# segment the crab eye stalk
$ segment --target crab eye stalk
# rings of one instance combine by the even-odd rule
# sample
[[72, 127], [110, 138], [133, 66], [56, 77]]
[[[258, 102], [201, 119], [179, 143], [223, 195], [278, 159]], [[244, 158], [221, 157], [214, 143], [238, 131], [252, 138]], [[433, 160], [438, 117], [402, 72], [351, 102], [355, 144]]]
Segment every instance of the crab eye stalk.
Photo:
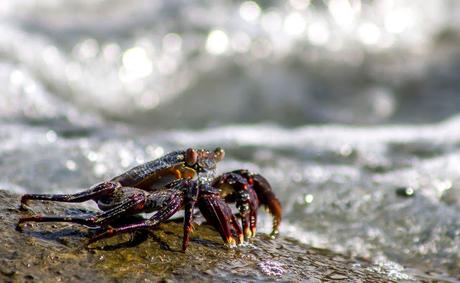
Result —
[[198, 159], [198, 154], [196, 150], [192, 148], [188, 148], [186, 151], [185, 158], [185, 163], [190, 166], [192, 166], [196, 164]]
[[214, 150], [214, 154], [217, 161], [219, 161], [223, 160], [225, 156], [225, 150], [219, 147]]

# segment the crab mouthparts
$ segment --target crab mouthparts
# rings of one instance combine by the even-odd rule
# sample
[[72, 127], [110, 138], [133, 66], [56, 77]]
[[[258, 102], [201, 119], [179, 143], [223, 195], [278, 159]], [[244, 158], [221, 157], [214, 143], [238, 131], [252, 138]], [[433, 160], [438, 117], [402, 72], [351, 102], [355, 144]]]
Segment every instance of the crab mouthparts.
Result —
[[197, 175], [197, 177], [198, 183], [203, 184], [210, 184], [214, 178], [215, 174], [215, 169], [214, 169], [203, 172], [199, 172]]

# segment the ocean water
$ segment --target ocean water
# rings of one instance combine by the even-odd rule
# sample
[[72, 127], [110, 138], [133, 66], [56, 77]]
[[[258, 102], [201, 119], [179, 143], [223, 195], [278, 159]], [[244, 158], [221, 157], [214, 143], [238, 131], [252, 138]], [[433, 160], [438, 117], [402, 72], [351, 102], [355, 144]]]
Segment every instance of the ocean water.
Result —
[[[270, 181], [285, 210], [280, 233], [317, 247], [368, 259], [376, 263], [376, 269], [399, 279], [410, 279], [411, 270], [445, 280], [460, 281], [460, 43], [460, 3], [446, 0], [414, 1], [307, 0], [273, 1], [175, 1], [3, 0], [0, 4], [0, 187], [17, 192], [75, 192], [176, 149], [191, 147], [207, 148], [224, 147], [227, 157], [220, 165], [219, 172], [242, 168], [261, 173]], [[270, 232], [270, 217], [260, 210], [259, 231]]]

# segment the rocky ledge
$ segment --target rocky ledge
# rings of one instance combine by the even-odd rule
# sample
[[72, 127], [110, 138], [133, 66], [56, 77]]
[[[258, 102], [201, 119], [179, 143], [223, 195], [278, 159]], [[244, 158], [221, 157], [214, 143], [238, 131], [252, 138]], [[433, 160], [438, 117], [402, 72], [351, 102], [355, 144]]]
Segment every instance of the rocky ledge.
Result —
[[[1, 228], [0, 263], [0, 281], [5, 282], [72, 282], [79, 281], [83, 282], [168, 281], [222, 281], [226, 282], [243, 281], [304, 281], [315, 282], [326, 281], [389, 282], [392, 278], [368, 262], [350, 258], [324, 250], [316, 249], [285, 237], [273, 240], [260, 233], [249, 245], [232, 249], [225, 247], [217, 233], [208, 225], [199, 225], [194, 232], [189, 249], [184, 253], [180, 251], [182, 228], [180, 223], [171, 222], [163, 224], [159, 229], [153, 232], [141, 232], [130, 235], [119, 236], [100, 242], [94, 247], [88, 248], [86, 242], [90, 232], [88, 228], [73, 224], [49, 223], [27, 224], [22, 233], [15, 230], [19, 216], [31, 213], [19, 210], [19, 196], [0, 189], [0, 216]], [[47, 214], [72, 214], [90, 211], [80, 206], [54, 203], [33, 203], [33, 207], [37, 212]]]

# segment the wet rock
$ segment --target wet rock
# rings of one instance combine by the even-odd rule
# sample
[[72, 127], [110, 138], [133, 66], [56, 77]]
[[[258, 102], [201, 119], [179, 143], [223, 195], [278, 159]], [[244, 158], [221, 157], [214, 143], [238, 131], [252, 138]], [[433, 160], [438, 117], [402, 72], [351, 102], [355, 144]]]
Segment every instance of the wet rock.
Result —
[[[154, 232], [139, 232], [132, 235], [125, 235], [102, 241], [88, 248], [85, 242], [91, 233], [90, 229], [74, 224], [50, 223], [27, 223], [21, 233], [15, 230], [19, 216], [31, 214], [18, 210], [19, 196], [0, 190], [0, 213], [2, 246], [0, 244], [0, 282], [21, 281], [37, 281], [41, 282], [74, 281], [92, 282], [165, 281], [301, 281], [318, 282], [326, 280], [364, 282], [388, 282], [392, 279], [374, 270], [369, 262], [345, 257], [328, 251], [309, 247], [289, 238], [282, 237], [273, 241], [261, 233], [250, 244], [232, 249], [225, 247], [217, 233], [210, 227], [206, 225], [197, 226], [193, 234], [191, 243], [186, 253], [180, 252], [182, 231], [181, 223], [167, 222]], [[55, 203], [35, 202], [30, 205], [36, 213], [57, 214], [69, 214], [85, 210], [77, 205], [66, 205]]]

